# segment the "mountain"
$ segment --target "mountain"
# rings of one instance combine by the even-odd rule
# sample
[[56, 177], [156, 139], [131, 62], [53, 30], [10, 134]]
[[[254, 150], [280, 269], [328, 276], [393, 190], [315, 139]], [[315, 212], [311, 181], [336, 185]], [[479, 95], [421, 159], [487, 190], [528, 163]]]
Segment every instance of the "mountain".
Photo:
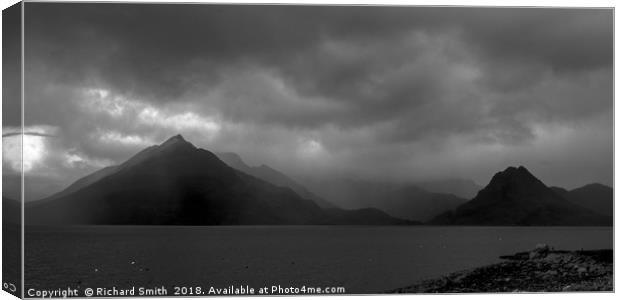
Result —
[[336, 206], [328, 201], [307, 190], [306, 188], [294, 180], [282, 173], [264, 164], [257, 167], [251, 167], [246, 164], [238, 154], [230, 152], [220, 152], [215, 154], [229, 166], [253, 176], [259, 178], [277, 186], [290, 188], [300, 196], [304, 198], [312, 200], [322, 208], [336, 208]]
[[47, 198], [46, 201], [52, 200], [63, 196], [68, 195], [96, 182], [103, 178], [115, 173], [120, 169], [119, 166], [109, 166], [96, 171], [78, 180], [62, 191]]
[[[421, 220], [426, 221], [440, 213], [447, 210], [453, 209], [459, 205], [465, 203], [466, 199], [460, 198], [451, 194], [433, 193], [429, 192], [414, 185], [404, 185], [396, 188], [389, 193], [387, 193], [380, 203], [376, 203], [374, 207], [385, 210], [389, 214], [396, 217], [414, 220]], [[380, 196], [375, 199], [381, 199]]]
[[573, 203], [589, 209], [602, 215], [609, 216], [613, 216], [613, 188], [597, 183], [593, 183], [568, 191], [562, 188], [554, 187], [552, 189], [561, 195], [566, 199]]
[[415, 182], [414, 185], [427, 191], [435, 193], [451, 194], [461, 198], [467, 199], [471, 199], [477, 195], [478, 191], [483, 188], [477, 184], [473, 180], [465, 179], [444, 179], [442, 180], [425, 181], [419, 182]]
[[147, 148], [120, 165], [105, 168], [81, 179], [57, 194], [43, 200], [27, 203], [26, 208], [26, 223], [31, 224], [124, 224], [147, 225], [153, 224], [170, 225], [240, 225], [263, 224], [352, 224], [377, 224], [391, 223], [400, 225], [403, 220], [383, 218], [379, 211], [362, 218], [362, 214], [351, 211], [325, 211], [311, 200], [303, 198], [288, 188], [279, 187], [230, 167], [209, 151], [197, 148], [178, 134], [160, 145]]
[[585, 225], [611, 225], [612, 219], [577, 205], [565, 199], [555, 191], [548, 187], [533, 175], [525, 168], [521, 166], [520, 168], [511, 167], [494, 175], [489, 184], [477, 194], [475, 198], [449, 212], [439, 215], [429, 223], [434, 224], [461, 225], [517, 225], [521, 226], [540, 225], [574, 226]]
[[551, 186], [552, 187], [548, 187], [557, 194], [563, 197], [563, 198], [567, 198], [566, 197], [569, 191], [561, 187]]
[[33, 223], [110, 224], [170, 224], [193, 225], [244, 224], [305, 224], [323, 215], [321, 209], [310, 200], [302, 199], [290, 190], [277, 187], [228, 167], [212, 153], [203, 149], [198, 149], [179, 135], [171, 138], [159, 146], [150, 147], [137, 154], [123, 164], [97, 172], [77, 182], [58, 194], [47, 199], [31, 203], [27, 207], [26, 222]]
[[427, 221], [438, 214], [447, 210], [453, 209], [468, 200], [450, 194], [432, 193], [420, 188], [414, 184], [404, 183], [384, 182], [360, 179], [345, 178], [316, 181], [309, 180], [316, 191], [326, 198], [340, 206], [350, 209], [358, 209], [370, 207], [377, 208], [395, 217], [410, 220]]

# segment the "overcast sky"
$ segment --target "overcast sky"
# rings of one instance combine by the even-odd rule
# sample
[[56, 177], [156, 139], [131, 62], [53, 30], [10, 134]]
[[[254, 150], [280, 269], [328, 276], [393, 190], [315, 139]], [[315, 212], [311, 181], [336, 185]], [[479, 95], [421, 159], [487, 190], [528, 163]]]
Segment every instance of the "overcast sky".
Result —
[[[486, 185], [493, 174], [511, 165], [524, 165], [547, 184], [574, 188], [594, 181], [612, 185], [613, 169], [613, 62], [612, 10], [504, 8], [337, 7], [301, 6], [66, 4], [26, 3], [25, 78], [26, 131], [37, 134], [27, 137], [25, 168], [35, 195], [50, 193], [101, 167], [122, 162], [141, 149], [181, 132], [194, 145], [213, 151], [234, 151], [252, 165], [267, 164], [299, 178], [306, 175], [375, 177], [385, 179], [414, 180], [461, 177]], [[11, 134], [19, 122], [5, 117], [3, 134]], [[16, 138], [3, 137], [5, 146]], [[3, 170], [10, 172], [11, 165], [4, 163]]]

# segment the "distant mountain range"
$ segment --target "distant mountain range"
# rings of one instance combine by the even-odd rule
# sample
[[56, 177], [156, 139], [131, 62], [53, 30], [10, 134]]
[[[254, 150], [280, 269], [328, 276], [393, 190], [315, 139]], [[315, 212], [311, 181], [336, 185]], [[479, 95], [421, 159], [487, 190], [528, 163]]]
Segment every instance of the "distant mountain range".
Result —
[[[249, 167], [238, 154], [230, 152], [215, 153], [220, 159], [230, 166], [245, 173], [264, 180], [277, 186], [290, 188], [303, 198], [310, 199], [323, 208], [335, 208], [340, 207], [324, 198], [336, 200], [340, 203], [345, 202], [355, 203], [347, 207], [356, 210], [368, 208], [375, 208], [386, 212], [390, 215], [401, 219], [426, 221], [440, 213], [457, 207], [475, 195], [481, 187], [470, 180], [454, 179], [409, 183], [394, 183], [365, 180], [344, 179], [340, 180], [329, 179], [322, 182], [315, 189], [321, 191], [327, 197], [320, 197], [286, 175], [264, 164], [257, 167]], [[471, 195], [471, 197], [465, 198], [454, 195]], [[443, 193], [434, 191], [448, 191], [451, 193]]]
[[589, 184], [579, 188], [575, 189], [569, 191], [565, 189], [557, 187], [551, 187], [554, 191], [573, 203], [584, 207], [605, 216], [613, 216], [613, 188], [597, 183]]
[[[369, 208], [375, 208], [386, 212], [393, 217], [409, 220], [417, 220], [426, 221], [442, 212], [455, 208], [474, 196], [481, 187], [470, 180], [460, 179], [452, 179], [398, 184], [394, 183], [352, 179], [336, 180], [331, 179], [321, 183], [317, 189], [328, 195], [329, 199], [354, 202], [356, 204], [349, 209], [359, 210]], [[230, 152], [220, 152], [215, 154], [229, 166], [278, 186], [290, 188], [303, 198], [310, 199], [323, 208], [337, 208], [338, 206], [310, 191], [304, 186], [282, 173], [264, 164], [257, 167], [249, 167], [238, 154]], [[455, 195], [472, 195], [468, 199]], [[447, 191], [447, 193], [435, 192], [437, 191]]]
[[411, 183], [414, 185], [429, 192], [447, 194], [451, 194], [464, 199], [471, 199], [477, 195], [478, 191], [483, 187], [468, 179], [462, 179], [454, 178], [452, 179], [448, 179], [428, 181], [422, 181]]
[[427, 190], [420, 188], [417, 185], [409, 184], [395, 190], [386, 197], [382, 204], [375, 207], [383, 209], [391, 215], [402, 218], [427, 221], [438, 214], [447, 210], [453, 209], [467, 201], [467, 199], [458, 197], [452, 194], [428, 192]]
[[[478, 193], [476, 197], [453, 210], [440, 215], [433, 219], [429, 224], [454, 225], [491, 225], [538, 226], [552, 225], [575, 226], [590, 225], [594, 226], [605, 225], [612, 225], [613, 219], [609, 216], [598, 213], [583, 206], [574, 203], [574, 201], [585, 203], [586, 199], [576, 200], [578, 199], [568, 200], [566, 194], [558, 193], [558, 189], [553, 189], [548, 187], [533, 175], [523, 166], [517, 168], [511, 167], [494, 175], [489, 184]], [[579, 190], [575, 195], [586, 198], [591, 189]], [[613, 201], [613, 197], [606, 200]]]
[[359, 211], [334, 208], [324, 210], [312, 200], [301, 197], [290, 188], [277, 186], [227, 165], [214, 154], [206, 150], [197, 148], [178, 135], [157, 146], [148, 147], [120, 165], [105, 168], [81, 179], [59, 193], [43, 200], [28, 203], [26, 207], [26, 223], [33, 224], [131, 224], [212, 225], [291, 224], [410, 224], [411, 222], [391, 217], [380, 211], [371, 209]]
[[451, 194], [430, 192], [419, 187], [414, 183], [398, 183], [346, 178], [344, 179], [329, 179], [311, 182], [314, 190], [326, 199], [350, 209], [357, 209], [367, 207], [373, 207], [382, 210], [395, 217], [412, 220], [426, 221], [447, 210], [453, 209], [468, 200]]
[[306, 199], [310, 199], [323, 208], [336, 208], [337, 206], [307, 190], [306, 188], [284, 174], [264, 164], [257, 167], [251, 167], [246, 164], [238, 154], [230, 152], [221, 152], [219, 153], [215, 153], [223, 162], [232, 167], [247, 174], [261, 179], [277, 186], [290, 188], [300, 196]]
[[[286, 175], [266, 165], [250, 167], [235, 153], [214, 153], [195, 147], [178, 134], [159, 145], [148, 147], [118, 166], [106, 167], [78, 180], [67, 188], [45, 199], [26, 203], [25, 220], [27, 224], [115, 224], [208, 225], [301, 224], [376, 225], [421, 224], [413, 220], [425, 220], [429, 224], [448, 225], [610, 225], [612, 221], [613, 189], [599, 184], [592, 184], [570, 191], [558, 187], [549, 188], [523, 167], [511, 167], [494, 175], [488, 185], [482, 189], [470, 200], [452, 194], [433, 192], [428, 190], [450, 190], [461, 195], [469, 193], [478, 185], [469, 180], [445, 180], [443, 188], [440, 181], [421, 183], [385, 183], [351, 179], [324, 181], [315, 187], [316, 194]], [[333, 204], [333, 199], [345, 200], [345, 209]]]

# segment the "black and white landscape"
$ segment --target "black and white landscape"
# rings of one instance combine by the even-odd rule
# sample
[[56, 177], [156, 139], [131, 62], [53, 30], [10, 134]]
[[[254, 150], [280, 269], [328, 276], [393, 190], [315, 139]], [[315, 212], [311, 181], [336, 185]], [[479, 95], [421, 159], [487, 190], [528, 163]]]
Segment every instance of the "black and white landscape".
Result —
[[[613, 290], [613, 206], [613, 9], [604, 9], [172, 4], [73, 3], [25, 3], [24, 164], [19, 164], [20, 116], [3, 116], [3, 203], [8, 206], [20, 197], [20, 172], [23, 166], [25, 211], [25, 289], [152, 286], [302, 286], [345, 287], [346, 293]], [[509, 267], [510, 280], [488, 283]], [[419, 280], [438, 277], [443, 279], [416, 285]]]
[[[178, 134], [160, 145], [147, 148], [120, 165], [107, 167], [79, 180], [61, 192], [46, 199], [28, 203], [26, 220], [38, 224], [98, 224], [143, 225], [277, 225], [330, 224], [375, 225], [407, 224], [407, 221], [392, 217], [374, 208], [351, 210], [340, 209], [317, 197], [318, 203], [309, 198], [302, 198], [287, 184], [306, 192], [309, 197], [313, 195], [284, 175], [265, 166], [261, 170], [270, 170], [255, 177], [226, 165], [214, 154], [206, 150], [197, 148]], [[282, 185], [278, 185], [277, 179], [282, 179]], [[329, 205], [322, 209], [318, 204]]]
[[229, 165], [207, 150], [198, 148], [177, 134], [161, 144], [148, 147], [119, 165], [106, 167], [80, 179], [62, 191], [45, 199], [27, 203], [26, 223], [31, 224], [149, 225], [378, 225], [421, 224], [414, 216], [437, 214], [429, 223], [439, 225], [487, 225], [526, 226], [541, 225], [570, 226], [611, 226], [613, 221], [608, 208], [613, 206], [613, 194], [611, 188], [598, 184], [592, 184], [570, 191], [559, 188], [549, 188], [524, 167], [511, 167], [494, 175], [489, 184], [478, 192], [477, 196], [469, 201], [450, 194], [431, 193], [412, 184], [388, 184], [355, 181], [342, 183], [342, 189], [356, 197], [364, 208], [354, 209], [342, 209], [316, 195], [285, 175], [265, 165], [250, 167], [235, 153], [219, 153]]

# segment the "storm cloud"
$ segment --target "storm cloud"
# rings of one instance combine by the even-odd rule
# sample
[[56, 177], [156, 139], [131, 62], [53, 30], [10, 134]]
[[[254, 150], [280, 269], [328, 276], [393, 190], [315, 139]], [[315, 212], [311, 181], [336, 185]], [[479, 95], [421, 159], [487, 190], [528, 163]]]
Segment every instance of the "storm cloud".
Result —
[[485, 185], [493, 173], [511, 165], [525, 165], [547, 183], [571, 188], [591, 182], [613, 183], [613, 133], [613, 55], [612, 10], [598, 9], [330, 6], [25, 3], [25, 125], [44, 127], [54, 132], [39, 132], [44, 154], [31, 168], [66, 184], [106, 164], [119, 163], [141, 149], [179, 132], [198, 146], [215, 151], [235, 151], [252, 164], [267, 164], [295, 176], [327, 176], [332, 174], [404, 180], [455, 177], [471, 178]]

